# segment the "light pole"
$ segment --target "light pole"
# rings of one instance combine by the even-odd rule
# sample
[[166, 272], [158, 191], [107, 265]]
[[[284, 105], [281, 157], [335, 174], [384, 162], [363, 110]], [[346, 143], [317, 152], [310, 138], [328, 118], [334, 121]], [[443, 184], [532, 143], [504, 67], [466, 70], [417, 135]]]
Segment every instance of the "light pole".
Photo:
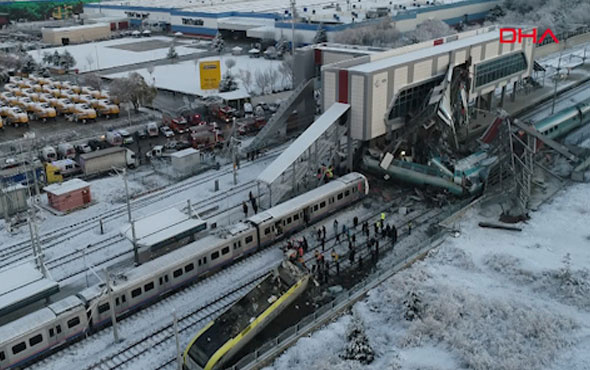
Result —
[[560, 52], [557, 69], [557, 75], [555, 79], [554, 80], [554, 88], [553, 97], [551, 114], [554, 114], [555, 105], [557, 89], [557, 80], [558, 82], [560, 68], [561, 60], [563, 49]]
[[[132, 240], [134, 255], [134, 263], [136, 267], [140, 264], [139, 261], [137, 242], [135, 228], [135, 223], [132, 218], [131, 211], [130, 200], [128, 188], [127, 174], [127, 170], [123, 168], [123, 176], [125, 188], [126, 200], [128, 218], [131, 228], [132, 236]], [[117, 169], [114, 170], [118, 173]]]

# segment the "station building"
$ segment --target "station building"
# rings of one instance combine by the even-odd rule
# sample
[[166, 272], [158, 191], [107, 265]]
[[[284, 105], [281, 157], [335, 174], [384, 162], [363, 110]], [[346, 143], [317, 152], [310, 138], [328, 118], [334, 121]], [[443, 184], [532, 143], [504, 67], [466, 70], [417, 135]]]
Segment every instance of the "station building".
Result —
[[475, 21], [484, 19], [488, 11], [500, 3], [500, 0], [464, 0], [460, 1], [402, 0], [296, 0], [294, 18], [290, 0], [171, 0], [164, 3], [160, 0], [133, 0], [122, 2], [113, 0], [84, 4], [84, 15], [93, 19], [123, 17], [128, 18], [130, 27], [141, 28], [154, 28], [175, 33], [180, 32], [186, 35], [213, 37], [217, 32], [239, 38], [278, 39], [284, 36], [288, 41], [294, 37], [297, 43], [311, 43], [319, 27], [325, 29], [328, 41], [333, 41], [338, 32], [351, 28], [382, 21], [383, 17], [389, 17], [397, 29], [403, 32], [412, 30], [420, 23], [428, 19], [439, 19], [450, 24]]
[[[531, 75], [533, 70], [535, 45], [531, 39], [526, 39], [521, 43], [500, 43], [499, 26], [492, 26], [379, 53], [373, 53], [326, 65], [321, 68], [322, 110], [326, 110], [336, 102], [349, 104], [351, 108], [352, 138], [366, 141], [400, 129], [415, 118], [428, 104], [433, 92], [438, 86], [455, 81], [461, 73], [464, 77], [464, 87], [460, 93], [467, 104], [472, 107], [485, 106], [491, 108], [494, 91], [501, 88], [503, 101], [507, 85], [513, 87]], [[527, 34], [533, 28], [525, 28]]]

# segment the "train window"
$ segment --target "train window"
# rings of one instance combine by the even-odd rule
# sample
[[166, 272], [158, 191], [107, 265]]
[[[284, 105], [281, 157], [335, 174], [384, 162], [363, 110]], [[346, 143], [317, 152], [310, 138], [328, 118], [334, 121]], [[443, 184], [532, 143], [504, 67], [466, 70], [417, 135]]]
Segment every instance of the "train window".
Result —
[[249, 237], [248, 235], [245, 239], [245, 243], [247, 244], [252, 242], [253, 241], [253, 237], [251, 234]]
[[337, 196], [337, 200], [341, 200], [343, 198], [343, 194], [341, 193], [340, 192]]
[[118, 306], [120, 305], [120, 302], [119, 297], [116, 297], [115, 301], [115, 305]]
[[265, 235], [268, 235], [270, 232], [270, 228], [266, 228], [265, 231]]
[[26, 348], [26, 346], [25, 342], [22, 342], [12, 347], [12, 351], [15, 355], [25, 350]]
[[4, 351], [0, 351], [0, 361], [4, 361], [6, 359]]
[[61, 327], [61, 325], [57, 325], [56, 328], [57, 335], [58, 334], [60, 334], [62, 332]]
[[182, 275], [183, 274], [182, 269], [178, 269], [173, 272], [173, 277], [176, 278]]
[[144, 292], [146, 292], [152, 290], [154, 287], [154, 283], [152, 282], [149, 283], [144, 285]]
[[126, 303], [126, 299], [125, 295], [122, 295], [121, 298], [122, 303]]
[[185, 273], [189, 273], [187, 272], [194, 270], [194, 264], [192, 263], [189, 264], [184, 267]]
[[358, 190], [354, 187], [353, 186], [352, 191], [353, 193], [357, 191]]
[[[72, 328], [80, 324], [80, 320], [79, 317], [74, 317], [67, 322], [68, 328]], [[58, 334], [60, 332], [59, 328], [58, 330]]]
[[134, 289], [131, 293], [131, 297], [134, 298], [140, 295], [141, 293], [141, 288], [138, 288]]
[[49, 336], [52, 337], [55, 335], [54, 329], [52, 328], [50, 328], [49, 331]]
[[207, 257], [204, 257], [203, 260], [203, 264], [207, 264]]
[[110, 310], [110, 305], [108, 302], [98, 306], [98, 310], [99, 314], [103, 313]]
[[326, 206], [326, 202], [324, 201], [323, 200], [320, 204], [320, 208], [324, 208]]
[[348, 197], [350, 195], [350, 191], [348, 190], [346, 190], [345, 193], [345, 197]]
[[318, 209], [318, 205], [316, 205], [318, 204], [314, 205], [314, 211], [317, 211]]
[[330, 197], [329, 200], [329, 204], [335, 203], [334, 202], [334, 197]]
[[198, 266], [201, 266], [202, 264], [202, 259], [199, 259], [198, 262]]
[[292, 217], [288, 217], [287, 220], [287, 222], [288, 224], [292, 222]]
[[39, 334], [29, 339], [29, 344], [31, 347], [38, 344], [42, 342], [43, 338], [42, 339], [42, 334]]
[[163, 277], [160, 277], [159, 280], [159, 284], [162, 285], [164, 284]]
[[222, 254], [224, 255], [228, 253], [229, 253], [230, 249], [229, 246], [227, 246], [222, 249]]
[[299, 220], [299, 214], [295, 214], [293, 217], [293, 219], [294, 221]]

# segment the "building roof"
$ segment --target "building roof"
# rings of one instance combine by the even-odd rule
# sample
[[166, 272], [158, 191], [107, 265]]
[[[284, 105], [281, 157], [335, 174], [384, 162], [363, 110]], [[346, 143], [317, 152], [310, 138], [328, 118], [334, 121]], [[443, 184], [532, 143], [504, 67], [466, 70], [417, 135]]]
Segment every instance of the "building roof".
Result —
[[239, 89], [237, 90], [227, 92], [219, 93], [216, 95], [220, 97], [224, 100], [229, 101], [235, 100], [246, 99], [250, 97], [250, 96], [245, 90]]
[[[206, 227], [206, 221], [188, 217], [188, 215], [175, 208], [170, 208], [136, 221], [135, 222], [135, 230], [136, 240], [139, 247], [151, 247], [182, 234], [189, 232], [194, 232], [202, 230]], [[131, 226], [127, 224], [121, 228], [121, 232], [128, 240], [133, 240]]]
[[378, 59], [370, 62], [346, 68], [352, 72], [371, 73], [386, 69], [392, 66], [404, 64], [410, 62], [415, 61], [442, 54], [448, 53], [454, 50], [461, 49], [473, 45], [488, 42], [499, 38], [499, 32], [495, 28], [494, 31], [484, 33], [445, 43], [432, 47], [419, 49], [402, 54], [382, 59]]
[[51, 193], [58, 196], [66, 194], [90, 186], [89, 183], [80, 179], [72, 179], [62, 183], [58, 183], [47, 186], [43, 188], [46, 192]]
[[110, 29], [110, 24], [106, 23], [92, 23], [94, 24], [81, 25], [65, 27], [51, 28], [42, 28], [42, 32], [53, 32], [72, 31], [98, 28], [109, 27], [109, 31]]
[[272, 183], [308, 149], [310, 145], [314, 142], [336, 121], [351, 107], [347, 104], [335, 103], [327, 110], [307, 129], [276, 159], [258, 176], [257, 180], [268, 184]]
[[193, 148], [189, 148], [175, 152], [170, 155], [170, 157], [177, 158], [183, 158], [189, 156], [194, 155], [199, 153], [199, 151]]
[[0, 316], [18, 309], [23, 306], [44, 298], [58, 291], [60, 286], [55, 282], [46, 278], [30, 263], [26, 263], [0, 272], [0, 281], [3, 283], [0, 287]]

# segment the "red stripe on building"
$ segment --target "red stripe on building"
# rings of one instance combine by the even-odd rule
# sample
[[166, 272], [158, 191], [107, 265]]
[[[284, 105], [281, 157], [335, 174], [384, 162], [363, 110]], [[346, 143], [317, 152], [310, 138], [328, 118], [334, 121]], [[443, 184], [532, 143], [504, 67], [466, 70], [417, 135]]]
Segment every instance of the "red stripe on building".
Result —
[[338, 102], [343, 103], [348, 103], [348, 71], [346, 70], [340, 70], [339, 73], [339, 85], [338, 92], [339, 90], [338, 98]]
[[322, 65], [322, 51], [319, 49], [314, 49], [314, 59], [315, 65]]

